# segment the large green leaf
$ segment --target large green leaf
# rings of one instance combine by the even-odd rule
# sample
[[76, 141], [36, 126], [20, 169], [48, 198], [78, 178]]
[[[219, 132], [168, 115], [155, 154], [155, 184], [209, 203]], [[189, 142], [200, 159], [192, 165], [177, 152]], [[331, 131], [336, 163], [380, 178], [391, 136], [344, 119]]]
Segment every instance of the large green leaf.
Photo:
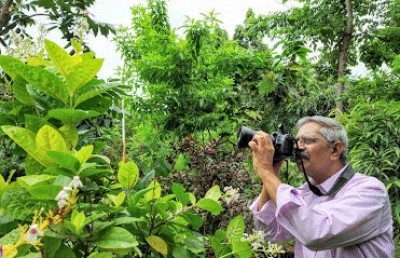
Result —
[[172, 190], [178, 200], [184, 205], [187, 205], [185, 204], [189, 203], [189, 195], [190, 194], [186, 193], [186, 189], [181, 185], [176, 183], [173, 183], [172, 186]]
[[59, 185], [36, 185], [34, 186], [29, 188], [28, 191], [32, 196], [34, 199], [43, 200], [54, 200], [57, 195], [62, 189], [63, 187]]
[[78, 152], [74, 153], [75, 159], [76, 157], [79, 161], [81, 165], [84, 165], [91, 156], [93, 152], [94, 146], [92, 145], [82, 147]]
[[237, 255], [234, 257], [243, 258], [250, 258], [252, 254], [252, 250], [249, 244], [245, 242], [239, 241], [234, 241], [232, 244], [232, 250], [235, 255]]
[[61, 133], [56, 129], [48, 125], [43, 125], [45, 126], [41, 127], [36, 136], [35, 141], [38, 148], [40, 148], [45, 151], [55, 151], [68, 152], [68, 147], [66, 142]]
[[63, 136], [67, 143], [69, 149], [73, 149], [77, 146], [79, 139], [79, 133], [77, 128], [74, 123], [68, 123], [58, 129], [59, 131]]
[[139, 169], [135, 162], [130, 161], [130, 162], [125, 163], [121, 163], [119, 164], [118, 175], [118, 179], [120, 183], [124, 188], [128, 188], [129, 189], [134, 187], [137, 182], [139, 178]]
[[243, 216], [239, 215], [232, 219], [229, 223], [226, 231], [227, 233], [227, 237], [228, 241], [232, 243], [236, 241], [237, 242], [239, 242], [243, 236], [245, 227], [244, 222]]
[[80, 161], [72, 155], [68, 153], [57, 151], [50, 151], [49, 150], [48, 155], [55, 163], [57, 163], [60, 168], [64, 168], [69, 170], [69, 171], [73, 172], [73, 174], [77, 175], [81, 165]]
[[19, 177], [17, 179], [18, 184], [22, 187], [25, 188], [29, 188], [35, 185], [48, 185], [52, 182], [53, 182], [56, 177], [57, 176], [43, 174], [41, 175], [31, 175]]
[[166, 243], [161, 237], [155, 235], [151, 235], [147, 237], [146, 238], [146, 242], [155, 250], [163, 255], [167, 255], [168, 253], [168, 247]]
[[16, 99], [25, 105], [34, 105], [36, 102], [29, 94], [26, 87], [26, 81], [20, 76], [16, 76], [13, 83], [13, 91]]
[[83, 86], [90, 81], [96, 76], [100, 69], [102, 65], [104, 60], [102, 59], [84, 59], [84, 60], [73, 67], [72, 68], [70, 73], [67, 77], [67, 81], [68, 89], [70, 96], [72, 96]]
[[218, 185], [214, 185], [214, 186], [210, 188], [207, 192], [205, 196], [205, 198], [211, 199], [215, 201], [218, 201], [222, 194], [221, 195], [220, 187]]
[[223, 209], [220, 203], [212, 199], [204, 198], [202, 199], [200, 199], [196, 204], [196, 206], [204, 210], [211, 212], [211, 214], [215, 215], [219, 215], [223, 210]]
[[118, 83], [104, 83], [100, 84], [94, 85], [87, 89], [86, 89], [84, 93], [80, 94], [78, 98], [76, 99], [74, 103], [74, 107], [75, 107], [84, 102], [94, 97], [102, 94], [111, 90], [121, 85]]
[[14, 58], [10, 56], [4, 56], [0, 55], [0, 65], [5, 72], [12, 78], [15, 79], [17, 76], [18, 75], [17, 70], [19, 70], [18, 67], [24, 67], [25, 65], [23, 62], [18, 59]]
[[135, 237], [128, 231], [127, 230], [120, 227], [112, 227], [105, 231], [106, 232], [101, 232], [98, 239], [93, 242], [100, 248], [105, 249], [125, 249], [132, 248], [138, 245], [139, 244]]
[[70, 71], [74, 64], [73, 58], [61, 47], [55, 43], [49, 40], [45, 39], [45, 42], [44, 40], [46, 51], [49, 57], [53, 64], [60, 73], [61, 74], [65, 77], [69, 74]]
[[29, 66], [28, 64], [23, 66], [17, 66], [16, 72], [30, 84], [34, 87], [38, 89], [47, 95], [59, 100], [66, 105], [67, 105], [68, 96], [68, 92], [66, 88], [65, 83], [54, 73], [41, 67]]
[[33, 158], [40, 163], [45, 166], [51, 166], [55, 164], [48, 156], [46, 151], [44, 149], [40, 148], [36, 145], [36, 137], [35, 133], [27, 129], [15, 126], [5, 125], [0, 128], [12, 139], [21, 147]]
[[59, 120], [66, 124], [72, 124], [83, 120], [89, 118], [95, 117], [100, 115], [98, 112], [89, 110], [69, 109], [53, 109], [48, 112], [49, 117], [51, 117]]

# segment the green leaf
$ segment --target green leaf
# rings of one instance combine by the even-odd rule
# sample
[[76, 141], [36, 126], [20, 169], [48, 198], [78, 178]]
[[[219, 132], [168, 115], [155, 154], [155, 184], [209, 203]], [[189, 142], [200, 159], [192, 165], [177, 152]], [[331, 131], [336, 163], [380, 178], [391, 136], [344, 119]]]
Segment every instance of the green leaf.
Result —
[[0, 217], [0, 235], [2, 236], [13, 230], [13, 229], [17, 227], [17, 223], [11, 215], [3, 215], [1, 216]]
[[80, 104], [92, 98], [102, 94], [111, 90], [121, 85], [118, 83], [102, 83], [104, 84], [99, 84], [91, 86], [90, 88], [83, 93], [79, 95], [79, 97], [75, 100], [74, 105], [74, 107], [76, 107]]
[[113, 228], [109, 228], [106, 232], [101, 232], [99, 235], [98, 239], [93, 242], [100, 248], [105, 249], [125, 249], [132, 248], [139, 245], [137, 244], [139, 244], [136, 239], [130, 232], [125, 229], [118, 227], [111, 227]]
[[77, 175], [81, 165], [80, 161], [70, 154], [68, 153], [57, 151], [50, 151], [49, 150], [48, 155], [60, 168], [64, 168], [69, 170], [69, 171], [73, 172], [73, 174]]
[[139, 178], [139, 169], [135, 163], [131, 161], [123, 164], [122, 161], [119, 165], [118, 174], [118, 180], [123, 187], [129, 189], [133, 188], [136, 184]]
[[271, 72], [268, 72], [261, 81], [258, 86], [259, 87], [259, 91], [261, 95], [267, 95], [274, 91], [276, 87], [276, 77], [275, 73]]
[[45, 118], [39, 117], [36, 115], [25, 114], [25, 116], [26, 128], [30, 130], [35, 132], [39, 131], [40, 128], [46, 124], [47, 124], [47, 120]]
[[100, 115], [98, 112], [90, 110], [69, 109], [53, 109], [48, 112], [49, 117], [54, 118], [61, 121], [65, 124], [74, 124], [81, 121], [89, 118], [96, 117]]
[[64, 257], [73, 258], [77, 258], [73, 251], [68, 247], [63, 244], [62, 244], [58, 250], [57, 251], [54, 257], [59, 258]]
[[86, 163], [87, 161], [91, 156], [93, 152], [94, 147], [93, 145], [90, 145], [82, 147], [79, 151], [74, 154], [75, 158], [77, 158], [82, 165]]
[[44, 40], [46, 51], [49, 57], [53, 64], [60, 73], [61, 74], [65, 77], [69, 74], [70, 71], [74, 64], [73, 58], [69, 55], [69, 53], [55, 43], [49, 40], [45, 39], [45, 42]]
[[37, 134], [35, 139], [36, 145], [39, 148], [44, 150], [45, 151], [55, 151], [68, 152], [68, 148], [65, 140], [60, 132], [56, 129], [48, 125], [43, 125], [45, 126], [41, 127]]
[[232, 243], [236, 241], [239, 242], [243, 236], [245, 227], [244, 222], [243, 216], [239, 215], [232, 219], [229, 223], [226, 230], [227, 234], [227, 238], [230, 243]]
[[164, 255], [167, 255], [168, 253], [168, 247], [166, 243], [163, 239], [158, 236], [153, 235], [149, 235], [151, 236], [146, 237], [146, 242], [154, 249], [158, 252]]
[[198, 214], [186, 213], [182, 215], [183, 218], [192, 225], [195, 230], [198, 230], [203, 225], [204, 221], [204, 220], [201, 215]]
[[80, 54], [83, 52], [82, 44], [76, 39], [74, 38], [71, 39], [71, 44], [73, 48], [75, 53]]
[[35, 88], [39, 90], [49, 96], [59, 100], [64, 104], [67, 105], [68, 93], [65, 84], [57, 75], [52, 72], [45, 69], [45, 68], [26, 65], [23, 67], [18, 67], [17, 73], [31, 85]]
[[123, 203], [124, 202], [126, 197], [126, 193], [123, 191], [121, 191], [117, 196], [109, 194], [107, 194], [108, 198], [113, 202], [116, 207], [120, 207]]
[[66, 77], [67, 81], [68, 89], [70, 96], [72, 96], [84, 85], [90, 81], [96, 76], [100, 69], [102, 65], [104, 60], [102, 59], [84, 59], [84, 60], [73, 67], [72, 68], [70, 74]]
[[179, 154], [179, 155], [176, 160], [175, 163], [174, 169], [179, 172], [181, 172], [185, 170], [187, 163], [185, 156], [183, 154]]
[[212, 247], [215, 254], [216, 254], [218, 258], [222, 252], [224, 248], [224, 247], [223, 243], [226, 237], [226, 233], [225, 231], [221, 229], [217, 229], [213, 236], [210, 239], [210, 243]]
[[57, 176], [41, 174], [43, 175], [31, 175], [19, 177], [17, 179], [18, 184], [22, 187], [25, 188], [29, 188], [35, 185], [44, 184], [48, 185], [52, 183], [55, 179], [56, 177]]
[[159, 183], [155, 179], [151, 181], [148, 187], [149, 188], [153, 188], [145, 194], [145, 199], [149, 201], [152, 200], [159, 199], [161, 196], [161, 187]]
[[36, 185], [27, 189], [28, 191], [32, 196], [33, 197], [38, 200], [54, 200], [57, 195], [62, 189], [64, 187], [57, 185]]
[[18, 75], [17, 71], [22, 67], [22, 69], [25, 65], [23, 62], [18, 59], [15, 58], [10, 56], [4, 56], [0, 55], [0, 65], [6, 74], [7, 73], [11, 78], [15, 79]]
[[178, 200], [184, 205], [186, 205], [189, 201], [189, 196], [187, 192], [186, 194], [186, 190], [182, 185], [175, 183], [173, 183], [172, 186], [172, 190]]
[[36, 137], [35, 133], [28, 129], [22, 128], [15, 126], [5, 125], [0, 128], [13, 140], [29, 154], [33, 158], [41, 164], [45, 166], [50, 166], [55, 165], [53, 161], [47, 156], [47, 151], [40, 148], [36, 145], [35, 137]]
[[133, 195], [129, 197], [128, 202], [129, 206], [134, 207], [136, 206], [137, 202], [149, 192], [153, 190], [155, 188], [154, 187], [150, 187], [143, 189], [136, 192], [135, 191]]
[[0, 238], [0, 246], [3, 246], [8, 244], [12, 244], [16, 243], [19, 239], [20, 235], [20, 228], [17, 228], [13, 230]]
[[47, 236], [43, 237], [42, 241], [44, 245], [43, 246], [43, 257], [50, 258], [57, 258], [55, 255], [57, 251], [60, 247], [62, 243], [62, 239], [51, 237], [45, 237]]
[[94, 252], [96, 253], [92, 253], [87, 257], [90, 258], [112, 258], [116, 257], [111, 253], [109, 252], [100, 252], [102, 253]]
[[54, 203], [46, 203], [35, 200], [32, 199], [32, 195], [25, 189], [18, 189], [14, 190], [9, 190], [3, 193], [0, 206], [5, 212], [5, 214], [9, 214], [13, 216], [16, 220], [25, 220], [29, 217], [33, 217], [35, 210], [38, 211], [44, 208], [44, 210], [53, 209], [54, 207]]
[[81, 231], [85, 224], [85, 215], [83, 211], [82, 212], [78, 212], [75, 208], [72, 212], [71, 217], [71, 221], [75, 228], [77, 232], [81, 232]]
[[202, 198], [204, 199], [200, 199], [196, 204], [196, 206], [204, 210], [211, 212], [211, 214], [215, 215], [219, 215], [223, 210], [222, 206], [216, 201], [212, 199]]
[[26, 87], [26, 82], [22, 77], [18, 76], [15, 77], [17, 78], [15, 78], [12, 86], [15, 97], [18, 101], [25, 105], [34, 105], [36, 102], [29, 94]]
[[73, 123], [68, 123], [58, 129], [66, 141], [67, 145], [68, 145], [68, 149], [73, 149], [77, 146], [79, 139], [79, 135], [78, 130]]
[[234, 241], [232, 244], [232, 250], [235, 255], [240, 258], [250, 258], [252, 254], [252, 250], [248, 242]]
[[208, 190], [204, 198], [213, 199], [211, 200], [217, 201], [219, 200], [222, 194], [221, 195], [220, 187], [217, 185], [214, 186]]

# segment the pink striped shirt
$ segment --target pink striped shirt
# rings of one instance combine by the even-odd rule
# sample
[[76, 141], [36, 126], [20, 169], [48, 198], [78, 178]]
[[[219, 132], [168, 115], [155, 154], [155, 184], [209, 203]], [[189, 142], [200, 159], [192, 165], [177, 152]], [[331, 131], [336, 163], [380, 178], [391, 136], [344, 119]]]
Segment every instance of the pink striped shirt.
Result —
[[[279, 185], [276, 205], [271, 201], [267, 202], [258, 212], [258, 197], [250, 207], [254, 217], [256, 228], [264, 231], [266, 239], [277, 242], [282, 242], [295, 238], [295, 258], [328, 258], [332, 257], [357, 258], [394, 258], [394, 248], [391, 209], [388, 195], [385, 186], [376, 178], [356, 173], [344, 187], [334, 196], [317, 196], [311, 192], [307, 184], [299, 188], [295, 188], [286, 184]], [[317, 187], [323, 192], [327, 192], [346, 167]]]

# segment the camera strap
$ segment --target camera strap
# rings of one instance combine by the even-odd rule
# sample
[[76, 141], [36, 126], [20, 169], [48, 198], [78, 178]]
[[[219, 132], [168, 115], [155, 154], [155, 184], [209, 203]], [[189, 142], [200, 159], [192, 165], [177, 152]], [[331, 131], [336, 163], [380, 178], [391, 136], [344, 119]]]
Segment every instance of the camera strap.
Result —
[[322, 193], [319, 188], [315, 187], [317, 186], [312, 185], [304, 171], [304, 173], [305, 177], [311, 191], [318, 196], [327, 196], [334, 195], [353, 177], [355, 173], [352, 169], [350, 165], [349, 164], [345, 170], [344, 170], [340, 176], [335, 182], [331, 189], [326, 193]]

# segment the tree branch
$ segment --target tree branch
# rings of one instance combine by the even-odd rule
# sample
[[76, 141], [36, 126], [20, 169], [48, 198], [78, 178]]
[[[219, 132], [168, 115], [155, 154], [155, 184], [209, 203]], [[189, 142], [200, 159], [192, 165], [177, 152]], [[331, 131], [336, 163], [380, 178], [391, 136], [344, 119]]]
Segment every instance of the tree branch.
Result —
[[7, 27], [2, 30], [0, 28], [0, 35], [2, 35], [3, 31], [5, 31], [10, 27], [14, 26], [15, 24], [20, 22], [22, 20], [30, 18], [37, 16], [49, 16], [49, 14], [41, 13], [37, 14], [35, 14], [27, 16], [22, 17], [13, 21], [13, 23], [9, 24]]

